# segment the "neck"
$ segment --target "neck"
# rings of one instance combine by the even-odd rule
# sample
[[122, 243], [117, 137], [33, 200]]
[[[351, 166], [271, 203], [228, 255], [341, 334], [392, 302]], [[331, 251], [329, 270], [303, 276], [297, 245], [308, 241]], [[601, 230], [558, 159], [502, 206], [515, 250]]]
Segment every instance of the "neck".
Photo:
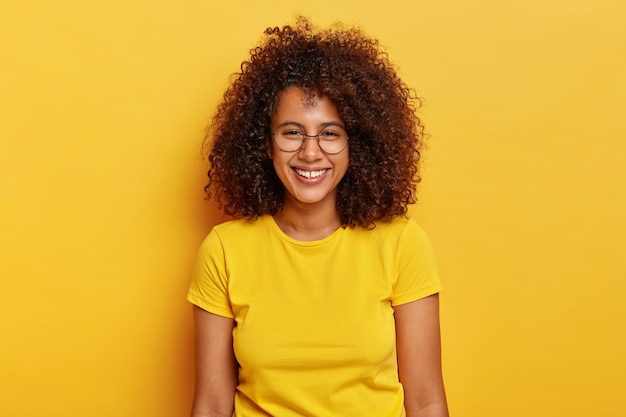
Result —
[[285, 203], [280, 211], [274, 214], [274, 219], [276, 223], [284, 233], [294, 239], [305, 241], [320, 240], [330, 235], [338, 229], [341, 225], [340, 217], [335, 205], [326, 205], [326, 207], [312, 207], [308, 205], [293, 204]]

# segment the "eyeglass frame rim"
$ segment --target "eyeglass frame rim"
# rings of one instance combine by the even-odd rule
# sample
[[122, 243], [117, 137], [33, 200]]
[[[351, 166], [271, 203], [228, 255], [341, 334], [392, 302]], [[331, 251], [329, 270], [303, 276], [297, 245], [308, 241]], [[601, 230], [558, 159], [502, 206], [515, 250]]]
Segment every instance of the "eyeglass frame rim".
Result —
[[[340, 153], [346, 149], [350, 138], [347, 134], [346, 129], [342, 126], [338, 124], [330, 124], [323, 127], [317, 135], [309, 135], [299, 129], [299, 133], [303, 135], [303, 137], [300, 146], [296, 149], [292, 151], [285, 150], [281, 148], [275, 140], [276, 146], [283, 152], [289, 153], [293, 153], [297, 152], [301, 150], [307, 137], [313, 137], [317, 138], [317, 142], [318, 146], [323, 153], [329, 155], [336, 155]], [[326, 128], [331, 126], [335, 126], [341, 128], [346, 134], [346, 142], [344, 146], [341, 150], [332, 153], [324, 150], [320, 143], [320, 136]], [[289, 125], [289, 122], [284, 124], [280, 125], [273, 131], [270, 132], [275, 139], [277, 129], [284, 125]]]

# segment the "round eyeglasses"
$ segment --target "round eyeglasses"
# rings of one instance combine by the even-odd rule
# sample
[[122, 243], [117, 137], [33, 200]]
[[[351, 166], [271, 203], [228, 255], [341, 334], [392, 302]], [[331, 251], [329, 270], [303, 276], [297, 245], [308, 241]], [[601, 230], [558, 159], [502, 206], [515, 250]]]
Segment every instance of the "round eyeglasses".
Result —
[[308, 135], [293, 126], [282, 126], [272, 133], [276, 144], [281, 151], [293, 153], [300, 150], [304, 144], [305, 138], [316, 138], [320, 148], [324, 153], [332, 155], [342, 152], [346, 147], [348, 143], [348, 136], [344, 129], [335, 125], [324, 127], [317, 135]]

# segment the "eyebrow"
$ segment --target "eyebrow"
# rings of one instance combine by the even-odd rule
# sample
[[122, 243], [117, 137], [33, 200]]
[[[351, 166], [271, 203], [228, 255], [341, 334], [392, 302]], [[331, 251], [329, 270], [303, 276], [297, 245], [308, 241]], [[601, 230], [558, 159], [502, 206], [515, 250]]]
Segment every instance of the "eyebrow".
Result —
[[[296, 126], [302, 130], [304, 131], [306, 130], [304, 126], [300, 123], [295, 121], [292, 121], [288, 120], [278, 125], [275, 129], [277, 129], [285, 126], [292, 125]], [[323, 129], [327, 127], [334, 126], [339, 127], [344, 130], [345, 130], [345, 128], [343, 124], [339, 122], [335, 121], [331, 121], [329, 122], [325, 122], [319, 125], [320, 129]]]

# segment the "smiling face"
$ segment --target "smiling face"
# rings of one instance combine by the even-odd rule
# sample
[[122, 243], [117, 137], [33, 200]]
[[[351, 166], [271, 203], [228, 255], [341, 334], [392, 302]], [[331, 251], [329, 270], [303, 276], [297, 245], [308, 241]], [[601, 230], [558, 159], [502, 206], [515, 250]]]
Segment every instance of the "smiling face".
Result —
[[[349, 163], [348, 146], [339, 153], [332, 155], [324, 153], [318, 144], [317, 137], [306, 137], [301, 148], [294, 152], [283, 152], [273, 139], [271, 145], [274, 168], [286, 191], [283, 210], [291, 206], [314, 205], [335, 210], [336, 204], [337, 186], [347, 171]], [[276, 111], [271, 118], [271, 128], [273, 132], [289, 130], [295, 130], [311, 136], [319, 133], [325, 128], [344, 128], [344, 124], [333, 102], [327, 97], [316, 95], [309, 99], [303, 89], [296, 87], [289, 87], [281, 93]]]

